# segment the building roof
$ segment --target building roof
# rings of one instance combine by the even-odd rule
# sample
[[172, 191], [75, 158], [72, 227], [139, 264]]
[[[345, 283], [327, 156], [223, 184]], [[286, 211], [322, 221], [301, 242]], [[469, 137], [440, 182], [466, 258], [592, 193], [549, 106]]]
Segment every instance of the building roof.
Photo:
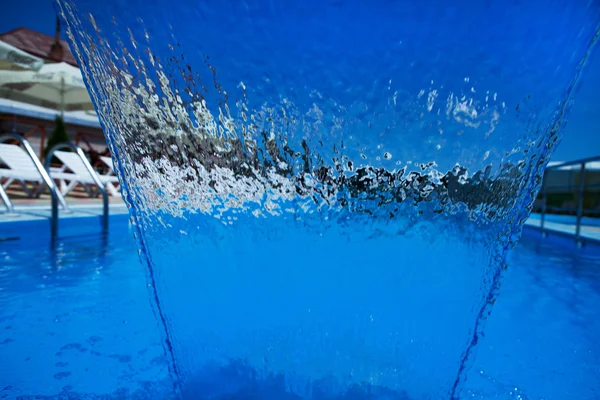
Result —
[[2, 34], [0, 34], [0, 40], [1, 40], [21, 50], [44, 59], [45, 60], [58, 61], [63, 61], [74, 66], [78, 66], [68, 44], [65, 40], [60, 40], [64, 52], [63, 55], [62, 60], [58, 60], [50, 56], [50, 53], [52, 46], [55, 42], [55, 38], [49, 35], [26, 28], [21, 27]]

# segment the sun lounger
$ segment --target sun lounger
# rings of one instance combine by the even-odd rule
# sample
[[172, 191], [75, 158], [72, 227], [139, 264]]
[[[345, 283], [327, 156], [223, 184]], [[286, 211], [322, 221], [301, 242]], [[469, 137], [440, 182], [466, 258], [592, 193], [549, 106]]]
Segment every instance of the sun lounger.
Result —
[[[9, 168], [0, 168], [0, 178], [7, 178], [2, 187], [6, 188], [15, 181], [20, 183], [27, 195], [31, 197], [32, 193], [25, 183], [32, 182], [36, 184], [44, 182], [31, 159], [25, 151], [19, 145], [6, 144], [0, 143], [0, 158]], [[74, 189], [77, 184], [89, 185], [94, 184], [94, 180], [90, 175], [85, 166], [77, 154], [63, 151], [56, 151], [55, 156], [65, 165], [61, 168], [50, 168], [49, 173], [51, 178], [60, 182], [60, 191], [63, 196], [67, 194]], [[115, 188], [114, 183], [118, 183], [118, 178], [115, 176], [108, 176], [100, 175], [100, 181], [105, 184], [108, 192], [114, 196], [120, 196], [119, 191]], [[33, 193], [34, 195], [38, 194], [45, 188], [41, 184]], [[67, 169], [71, 171], [67, 173]]]
[[[116, 177], [116, 175], [114, 169], [114, 165], [111, 157], [101, 156], [100, 157], [101, 161], [108, 167], [109, 171], [104, 175], [107, 176]], [[108, 188], [108, 185], [112, 185], [112, 183], [108, 183], [107, 186]], [[109, 191], [112, 189], [108, 189]]]
[[[42, 182], [42, 179], [36, 167], [25, 151], [17, 145], [7, 144], [0, 144], [0, 158], [9, 168], [0, 168], [0, 177], [7, 178], [7, 182], [2, 186], [6, 189], [13, 181], [28, 182]], [[58, 179], [73, 179], [77, 176], [53, 168], [51, 172]]]
[[[45, 186], [38, 184], [43, 183], [43, 179], [29, 155], [18, 145], [0, 143], [0, 160], [9, 168], [0, 168], [0, 178], [5, 178], [6, 180], [2, 186], [5, 190], [13, 182], [19, 182], [28, 196], [32, 196], [32, 192], [27, 188], [26, 182], [31, 182], [42, 188]], [[70, 180], [75, 179], [75, 175], [59, 171], [52, 172], [54, 178]], [[61, 196], [61, 202], [64, 206], [64, 200]]]
[[101, 156], [100, 157], [100, 158], [104, 164], [105, 164], [109, 167], [111, 175], [112, 174], [114, 174], [114, 166], [111, 157]]
[[[78, 184], [89, 185], [95, 183], [83, 162], [75, 152], [56, 151], [54, 154], [64, 165], [70, 171], [78, 177], [71, 180], [67, 185], [62, 187], [61, 191], [64, 196], [75, 188]], [[120, 192], [116, 188], [114, 184], [118, 183], [118, 178], [113, 175], [98, 175], [99, 179], [105, 186], [108, 193], [112, 196], [120, 196]], [[61, 179], [59, 176], [65, 172], [56, 172], [50, 171], [50, 175], [54, 178]]]

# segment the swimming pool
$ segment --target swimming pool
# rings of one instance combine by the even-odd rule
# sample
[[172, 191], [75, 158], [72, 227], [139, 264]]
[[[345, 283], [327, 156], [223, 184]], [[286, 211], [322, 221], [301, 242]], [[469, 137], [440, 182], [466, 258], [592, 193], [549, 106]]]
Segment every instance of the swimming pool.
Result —
[[[123, 232], [110, 236], [100, 252], [88, 248], [81, 232], [36, 263], [60, 271], [82, 271], [75, 254], [86, 254], [93, 268], [75, 296], [56, 281], [63, 275], [47, 274], [35, 295], [50, 287], [56, 303], [42, 297], [26, 299], [29, 291], [9, 303], [11, 330], [18, 315], [30, 322], [47, 319], [58, 327], [72, 323], [76, 338], [41, 325], [35, 334], [61, 338], [59, 348], [33, 346], [23, 369], [40, 354], [43, 362], [60, 358], [47, 382], [32, 373], [20, 377], [52, 389], [90, 393], [121, 387], [122, 398], [139, 393], [196, 399], [445, 399], [465, 396], [467, 383], [476, 394], [489, 389], [483, 382], [521, 386], [515, 367], [504, 377], [502, 367], [509, 363], [485, 352], [488, 319], [506, 271], [507, 254], [519, 238], [539, 190], [543, 171], [553, 152], [600, 31], [600, 10], [592, 3], [560, 1], [512, 2], [366, 2], [358, 0], [277, 2], [268, 0], [205, 2], [184, 1], [176, 8], [169, 1], [113, 0], [57, 0], [57, 8], [105, 132], [144, 266], [136, 273], [132, 259], [120, 266], [118, 250]], [[75, 304], [85, 304], [65, 315], [30, 306]], [[143, 278], [148, 306], [142, 308], [142, 293], [121, 284]], [[469, 379], [479, 349], [484, 373]], [[100, 374], [88, 379], [85, 362], [103, 365]], [[15, 342], [27, 336], [20, 331], [9, 354], [20, 354]], [[127, 340], [137, 349], [125, 352]], [[82, 323], [78, 315], [94, 315]], [[501, 338], [511, 335], [495, 328]]]
[[[127, 215], [111, 218], [111, 231], [107, 238], [94, 233], [63, 238], [54, 251], [40, 245], [39, 239], [15, 225], [9, 231], [23, 239], [0, 242], [0, 355], [0, 398], [105, 399], [133, 398], [142, 399], [171, 398], [173, 389], [159, 326], [152, 311], [146, 275], [128, 225]], [[512, 254], [502, 289], [461, 392], [460, 399], [597, 399], [600, 386], [600, 349], [596, 339], [600, 332], [600, 320], [595, 317], [600, 306], [600, 249], [593, 244], [578, 250], [569, 240], [558, 237], [541, 239], [537, 230], [526, 229], [523, 238]], [[197, 385], [205, 391], [244, 375], [244, 363], [215, 375], [200, 376]], [[276, 390], [276, 379], [269, 389]]]

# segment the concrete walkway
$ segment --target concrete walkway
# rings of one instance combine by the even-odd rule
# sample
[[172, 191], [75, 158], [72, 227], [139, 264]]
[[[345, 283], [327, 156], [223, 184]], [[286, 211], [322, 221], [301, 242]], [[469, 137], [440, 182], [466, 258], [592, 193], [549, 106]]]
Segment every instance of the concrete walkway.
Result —
[[[0, 203], [0, 222], [10, 222], [40, 220], [46, 220], [50, 218], [51, 212], [49, 195], [44, 195], [37, 199], [24, 198], [13, 200], [15, 213], [9, 215]], [[102, 198], [69, 197], [67, 200], [70, 210], [66, 212], [59, 209], [59, 218], [76, 218], [102, 215]], [[546, 215], [544, 226], [547, 231], [569, 235], [575, 235], [576, 227], [576, 218], [572, 216]], [[581, 235], [584, 239], [600, 242], [600, 218], [584, 218], [582, 222]], [[112, 215], [128, 213], [128, 209], [122, 199], [117, 197], [109, 197], [109, 213]], [[540, 229], [541, 223], [540, 214], [532, 214], [524, 225]]]
[[[8, 214], [2, 203], [0, 203], [0, 223], [5, 222], [10, 222], [40, 220], [46, 220], [50, 219], [51, 215], [50, 199], [49, 195], [44, 195], [37, 199], [13, 199], [14, 213]], [[59, 218], [73, 218], [95, 216], [101, 216], [103, 211], [101, 198], [74, 198], [68, 197], [67, 202], [70, 211], [64, 211], [59, 207]], [[128, 210], [122, 199], [118, 197], [109, 197], [109, 215], [123, 214], [127, 214]]]

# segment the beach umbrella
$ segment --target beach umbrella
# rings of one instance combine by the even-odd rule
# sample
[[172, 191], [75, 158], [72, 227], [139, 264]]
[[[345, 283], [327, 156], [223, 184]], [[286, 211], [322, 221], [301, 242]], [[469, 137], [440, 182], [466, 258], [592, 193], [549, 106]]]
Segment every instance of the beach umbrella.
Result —
[[26, 71], [0, 70], [0, 97], [49, 108], [60, 110], [61, 114], [65, 111], [82, 111], [93, 110], [93, 106], [79, 69], [66, 63], [45, 64], [37, 71]]
[[30, 70], [37, 71], [42, 67], [44, 63], [42, 59], [33, 56], [5, 42], [0, 40], [0, 70]]

